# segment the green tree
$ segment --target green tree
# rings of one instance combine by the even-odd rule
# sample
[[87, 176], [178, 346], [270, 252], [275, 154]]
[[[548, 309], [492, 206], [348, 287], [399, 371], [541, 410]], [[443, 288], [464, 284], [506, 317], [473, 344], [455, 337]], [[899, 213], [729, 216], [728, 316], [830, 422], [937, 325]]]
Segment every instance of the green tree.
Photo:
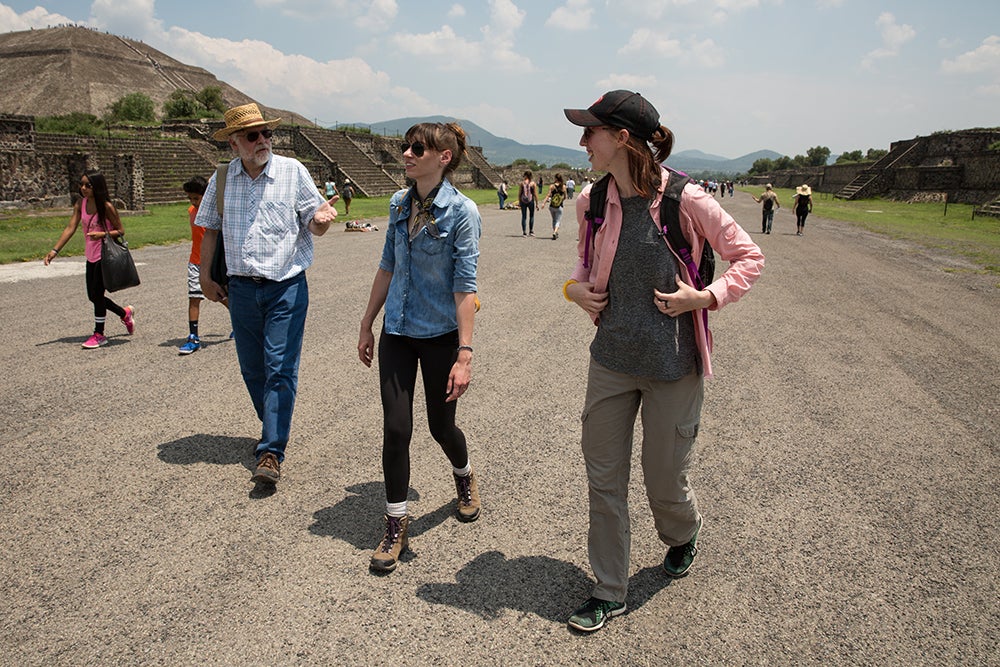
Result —
[[765, 174], [774, 170], [774, 161], [768, 158], [759, 158], [754, 162], [749, 171], [748, 174]]
[[824, 146], [816, 146], [807, 150], [807, 166], [825, 166], [830, 156], [831, 152], [829, 148]]
[[866, 159], [870, 161], [876, 161], [888, 154], [888, 150], [880, 149], [869, 148], [866, 155]]
[[844, 163], [859, 162], [863, 160], [864, 158], [862, 151], [860, 150], [848, 151], [843, 152], [839, 155], [836, 161], [837, 164]]
[[110, 120], [118, 122], [122, 121], [131, 122], [156, 122], [155, 105], [151, 98], [142, 93], [131, 93], [121, 98], [111, 105], [109, 114]]
[[784, 170], [793, 169], [795, 166], [793, 159], [786, 155], [781, 157], [774, 161], [774, 170]]
[[200, 103], [209, 116], [213, 116], [217, 114], [221, 114], [225, 112], [226, 106], [221, 93], [221, 88], [217, 86], [206, 86], [194, 95], [195, 99]]
[[178, 89], [173, 91], [167, 100], [163, 105], [163, 114], [165, 118], [184, 119], [197, 118], [201, 116], [202, 106], [191, 91]]

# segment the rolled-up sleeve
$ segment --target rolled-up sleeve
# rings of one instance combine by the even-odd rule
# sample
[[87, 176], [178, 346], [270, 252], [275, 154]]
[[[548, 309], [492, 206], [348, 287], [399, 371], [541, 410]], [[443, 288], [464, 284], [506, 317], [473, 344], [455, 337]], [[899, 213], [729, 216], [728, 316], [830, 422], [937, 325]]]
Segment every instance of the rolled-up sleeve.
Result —
[[477, 207], [472, 201], [466, 200], [455, 222], [453, 229], [454, 239], [453, 254], [454, 264], [453, 291], [462, 293], [477, 292], [477, 268], [479, 253], [479, 241], [481, 234], [481, 218]]

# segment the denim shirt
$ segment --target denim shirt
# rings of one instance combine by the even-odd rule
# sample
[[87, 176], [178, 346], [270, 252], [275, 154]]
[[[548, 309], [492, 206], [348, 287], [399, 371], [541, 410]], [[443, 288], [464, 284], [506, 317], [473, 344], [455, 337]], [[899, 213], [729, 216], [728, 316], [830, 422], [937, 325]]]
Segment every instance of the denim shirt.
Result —
[[394, 194], [390, 203], [390, 216], [379, 268], [393, 274], [385, 303], [384, 328], [387, 333], [417, 338], [431, 338], [456, 330], [458, 326], [454, 293], [471, 293], [477, 291], [476, 275], [479, 252], [478, 244], [481, 233], [481, 220], [477, 205], [445, 179], [434, 200], [431, 210], [435, 223], [426, 225], [411, 242], [408, 229], [411, 209], [410, 190], [401, 190]]

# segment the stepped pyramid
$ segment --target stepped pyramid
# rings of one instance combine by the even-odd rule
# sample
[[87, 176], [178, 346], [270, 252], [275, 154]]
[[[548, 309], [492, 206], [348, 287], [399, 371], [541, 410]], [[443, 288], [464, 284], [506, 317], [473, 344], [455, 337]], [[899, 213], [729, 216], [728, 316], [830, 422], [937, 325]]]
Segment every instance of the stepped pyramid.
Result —
[[[62, 115], [74, 112], [88, 113], [101, 117], [111, 104], [130, 93], [142, 92], [155, 102], [157, 115], [162, 112], [162, 105], [177, 88], [196, 91], [208, 86], [218, 86], [228, 107], [256, 101], [203, 69], [182, 63], [144, 43], [82, 27], [67, 26], [0, 34], [0, 113], [40, 116]], [[267, 117], [280, 117], [286, 122], [304, 125], [313, 125], [308, 119], [288, 111], [270, 108], [258, 103]]]

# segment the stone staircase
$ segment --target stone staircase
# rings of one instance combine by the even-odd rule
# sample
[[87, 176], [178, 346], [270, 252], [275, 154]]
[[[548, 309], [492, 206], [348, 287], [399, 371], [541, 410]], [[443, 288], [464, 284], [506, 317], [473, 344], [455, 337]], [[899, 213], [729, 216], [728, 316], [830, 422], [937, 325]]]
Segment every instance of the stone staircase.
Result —
[[331, 162], [338, 181], [342, 183], [344, 178], [350, 179], [359, 195], [371, 197], [383, 196], [399, 190], [403, 185], [397, 181], [343, 131], [301, 127], [299, 132], [318, 152]]
[[974, 210], [973, 217], [980, 215], [995, 217], [1000, 217], [1000, 196]]
[[466, 153], [466, 157], [476, 173], [473, 180], [477, 187], [484, 189], [496, 188], [499, 183], [503, 180], [503, 176], [491, 165], [488, 162], [483, 155], [480, 147], [468, 147]]
[[898, 142], [891, 151], [876, 162], [862, 171], [849, 183], [833, 196], [837, 198], [849, 200], [876, 196], [881, 193], [881, 184], [885, 170], [893, 166], [897, 166], [909, 156], [917, 154], [920, 143], [919, 139], [906, 142]]

